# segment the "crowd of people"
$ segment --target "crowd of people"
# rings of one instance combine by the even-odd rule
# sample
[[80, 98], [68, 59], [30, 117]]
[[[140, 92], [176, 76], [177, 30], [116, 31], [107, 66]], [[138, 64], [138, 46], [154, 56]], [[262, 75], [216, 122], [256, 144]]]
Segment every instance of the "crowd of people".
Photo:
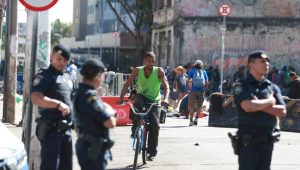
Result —
[[[295, 67], [291, 65], [289, 67], [285, 66], [280, 70], [275, 67], [270, 70], [266, 77], [267, 79], [276, 84], [279, 88], [282, 95], [288, 97], [292, 99], [300, 99], [300, 90], [298, 90], [299, 86], [300, 79], [295, 71]], [[178, 104], [186, 94], [186, 93], [190, 91], [191, 87], [189, 84], [184, 83], [186, 80], [189, 73], [194, 67], [189, 63], [183, 66], [177, 66], [173, 71], [169, 71], [169, 66], [165, 66], [164, 71], [169, 83], [171, 92], [170, 97], [173, 100], [177, 100]], [[218, 65], [210, 66], [205, 70], [208, 78], [209, 84], [205, 92], [205, 96], [209, 97], [211, 93], [220, 92], [220, 70]], [[250, 70], [248, 65], [244, 66], [239, 66], [237, 70], [232, 77], [230, 76], [226, 76], [223, 81], [223, 89], [222, 94], [233, 94], [233, 86], [232, 88], [233, 83], [242, 78], [246, 78], [250, 74]]]

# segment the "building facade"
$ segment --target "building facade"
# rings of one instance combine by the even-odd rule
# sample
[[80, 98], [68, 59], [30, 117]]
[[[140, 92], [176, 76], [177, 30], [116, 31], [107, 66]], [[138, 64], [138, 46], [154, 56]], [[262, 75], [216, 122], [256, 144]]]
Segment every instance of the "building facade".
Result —
[[205, 68], [211, 65], [221, 64], [221, 46], [223, 18], [220, 15], [218, 9], [221, 4], [226, 3], [231, 6], [231, 14], [226, 19], [225, 50], [224, 63], [224, 76], [232, 76], [239, 66], [243, 65], [247, 65], [247, 55], [254, 50], [264, 50], [268, 52], [270, 56], [270, 68], [275, 67], [279, 69], [286, 65], [293, 65], [298, 73], [300, 68], [299, 60], [300, 34], [300, 22], [299, 18], [300, 14], [300, 0], [288, 0], [284, 1], [274, 0], [263, 0], [259, 1], [253, 0], [236, 1], [200, 0], [158, 0], [153, 2], [153, 11], [154, 19], [152, 39], [152, 48], [158, 55], [159, 60], [158, 63], [161, 66], [169, 65], [173, 68], [178, 65], [184, 65], [188, 63], [192, 63], [199, 59], [203, 61]]
[[[84, 62], [87, 58], [94, 57], [99, 58], [102, 56], [101, 60], [106, 63], [112, 64], [118, 66], [122, 66], [117, 62], [119, 57], [124, 57], [129, 55], [133, 55], [136, 48], [134, 44], [134, 39], [121, 24], [112, 10], [105, 0], [74, 0], [73, 11], [73, 15], [72, 38], [65, 38], [61, 39], [61, 43], [68, 45], [71, 49], [73, 58], [80, 62]], [[112, 6], [114, 7], [121, 18], [131, 30], [134, 30], [134, 26], [130, 20], [128, 15], [124, 9], [122, 8], [120, 4], [112, 2]], [[113, 32], [119, 32], [119, 38], [113, 38]], [[102, 55], [100, 55], [100, 51], [102, 51]], [[126, 42], [124, 41], [126, 38]]]

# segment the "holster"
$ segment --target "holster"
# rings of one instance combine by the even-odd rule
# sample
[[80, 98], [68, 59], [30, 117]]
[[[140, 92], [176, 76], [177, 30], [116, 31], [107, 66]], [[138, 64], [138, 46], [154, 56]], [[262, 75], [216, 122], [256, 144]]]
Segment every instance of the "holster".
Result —
[[239, 155], [239, 136], [238, 135], [234, 136], [230, 133], [228, 133], [228, 136], [231, 140], [232, 145], [233, 149], [235, 155]]
[[92, 160], [90, 161], [95, 161], [97, 160], [99, 155], [101, 151], [105, 151], [106, 149], [110, 149], [114, 144], [114, 140], [109, 139], [99, 138], [99, 139], [90, 134], [86, 133], [81, 133], [77, 136], [81, 139], [88, 142], [90, 145], [90, 147], [88, 149], [88, 159]]
[[42, 141], [46, 139], [48, 135], [48, 134], [51, 129], [53, 125], [53, 122], [50, 120], [40, 118], [37, 118], [34, 120], [38, 123], [36, 131], [36, 135], [40, 141]]
[[66, 120], [62, 120], [60, 121], [56, 123], [55, 122], [55, 126], [58, 132], [67, 130], [71, 128], [72, 124], [71, 122], [69, 125], [69, 122], [68, 124]]
[[273, 130], [273, 132], [270, 139], [272, 141], [270, 141], [272, 144], [279, 141], [280, 140], [280, 136], [281, 134], [280, 129], [276, 128]]

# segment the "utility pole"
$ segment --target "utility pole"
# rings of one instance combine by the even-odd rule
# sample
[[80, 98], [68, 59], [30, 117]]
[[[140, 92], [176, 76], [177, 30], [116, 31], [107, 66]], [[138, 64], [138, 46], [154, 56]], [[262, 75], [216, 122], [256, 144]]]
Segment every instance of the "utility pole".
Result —
[[[3, 27], [2, 29], [3, 25], [3, 15], [4, 17], [3, 12], [3, 4], [2, 0], [0, 2], [0, 50], [1, 52], [2, 40], [2, 33]], [[1, 77], [1, 72], [2, 68], [1, 61], [0, 63], [0, 75]], [[1, 53], [0, 52], [0, 62], [2, 57]]]
[[[36, 45], [36, 37], [34, 41], [33, 34], [34, 27], [33, 26], [33, 21], [34, 15], [37, 15], [37, 13], [32, 11], [28, 9], [27, 12], [26, 32], [26, 36], [25, 55], [25, 60], [24, 79], [24, 87], [23, 100], [22, 115], [23, 127], [22, 140], [25, 144], [26, 134], [27, 127], [28, 128], [32, 129], [31, 128], [26, 126], [27, 124], [27, 116], [26, 118], [27, 107], [29, 110], [29, 97], [30, 99], [29, 93], [29, 89], [31, 81], [30, 77], [31, 67], [31, 61], [32, 47], [32, 43], [35, 42]], [[31, 111], [29, 112], [32, 112], [32, 108]], [[36, 23], [37, 25], [37, 20]]]
[[[36, 59], [34, 59], [34, 52], [32, 52], [32, 54], [31, 63], [35, 65], [31, 65], [32, 72], [32, 75], [37, 73], [39, 69], [46, 68], [50, 65], [50, 58], [51, 44], [50, 40], [51, 30], [51, 26], [49, 10], [45, 10], [47, 11], [39, 12], [38, 15], [38, 23], [37, 30], [33, 29], [33, 37], [37, 36], [37, 42], [36, 44], [32, 43], [33, 46], [37, 46], [32, 49], [36, 49]], [[26, 141], [28, 141], [30, 145], [29, 160], [30, 169], [39, 169], [39, 168], [41, 161], [40, 154], [41, 146], [40, 148], [40, 143], [35, 134], [36, 134], [36, 124], [35, 119], [40, 116], [39, 115], [38, 108], [34, 105], [32, 108], [32, 112], [28, 111], [31, 109], [28, 109], [27, 115], [27, 126], [31, 126], [31, 133], [32, 134], [26, 133], [26, 137]], [[27, 138], [28, 135], [30, 135], [30, 138]], [[31, 92], [31, 88], [30, 86], [30, 91], [28, 92]], [[32, 105], [31, 101], [29, 105]], [[25, 131], [28, 132], [29, 129]]]
[[4, 90], [3, 107], [3, 122], [8, 122], [8, 117], [7, 112], [8, 108], [8, 97], [9, 93], [8, 89], [9, 85], [8, 76], [9, 78], [9, 72], [8, 68], [10, 55], [9, 48], [11, 25], [11, 3], [12, 2], [8, 1], [6, 3], [6, 24], [5, 41], [5, 56], [4, 73]]
[[17, 18], [18, 14], [18, 1], [14, 0], [12, 1], [7, 1], [9, 10], [8, 14], [10, 15], [11, 20], [9, 24], [10, 24], [10, 37], [8, 37], [9, 46], [6, 48], [10, 50], [6, 54], [6, 68], [5, 72], [6, 72], [5, 76], [7, 76], [5, 79], [5, 87], [4, 91], [6, 92], [4, 98], [6, 106], [4, 111], [3, 114], [6, 114], [5, 119], [6, 117], [5, 121], [11, 124], [14, 124], [15, 120], [15, 105], [16, 101], [15, 97], [16, 91], [16, 62], [18, 50], [18, 22]]

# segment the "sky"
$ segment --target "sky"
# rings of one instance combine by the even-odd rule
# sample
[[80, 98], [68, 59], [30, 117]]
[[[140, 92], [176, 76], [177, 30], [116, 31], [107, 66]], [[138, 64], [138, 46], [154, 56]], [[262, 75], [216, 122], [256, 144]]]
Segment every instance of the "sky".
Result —
[[[51, 22], [55, 21], [56, 19], [60, 19], [61, 22], [73, 22], [73, 0], [59, 0], [50, 10], [50, 18]], [[27, 18], [27, 14], [25, 10], [25, 8], [19, 1], [18, 6], [18, 23], [26, 23]]]

